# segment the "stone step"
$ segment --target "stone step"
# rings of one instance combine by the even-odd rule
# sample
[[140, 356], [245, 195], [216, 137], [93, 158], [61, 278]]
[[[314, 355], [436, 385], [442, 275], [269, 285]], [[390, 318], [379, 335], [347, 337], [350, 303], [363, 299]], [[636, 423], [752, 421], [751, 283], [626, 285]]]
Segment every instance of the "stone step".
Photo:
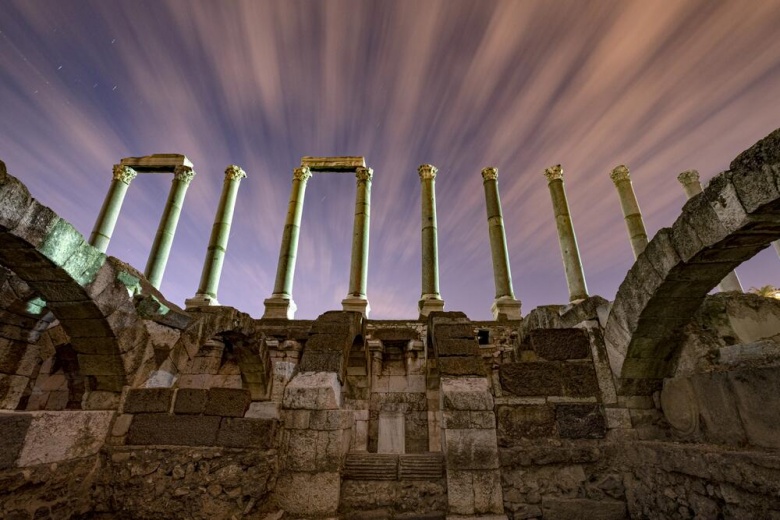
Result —
[[444, 477], [444, 461], [442, 453], [426, 453], [424, 454], [406, 454], [399, 457], [399, 480], [438, 479]]
[[343, 479], [360, 480], [426, 480], [444, 478], [444, 459], [442, 453], [402, 454], [351, 453], [347, 455], [342, 475]]

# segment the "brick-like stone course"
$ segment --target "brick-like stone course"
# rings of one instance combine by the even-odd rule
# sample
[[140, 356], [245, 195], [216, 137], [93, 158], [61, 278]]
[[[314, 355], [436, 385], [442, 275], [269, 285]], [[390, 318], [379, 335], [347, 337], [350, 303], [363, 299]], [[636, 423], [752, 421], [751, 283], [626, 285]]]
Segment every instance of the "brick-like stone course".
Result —
[[174, 391], [172, 388], [142, 388], [140, 389], [131, 389], [127, 392], [124, 403], [124, 413], [134, 414], [139, 413], [167, 413], [170, 409]]
[[590, 350], [589, 341], [586, 333], [581, 329], [534, 329], [529, 332], [530, 338], [530, 345], [539, 357], [551, 361], [560, 361], [572, 359], [584, 359], [590, 356]]

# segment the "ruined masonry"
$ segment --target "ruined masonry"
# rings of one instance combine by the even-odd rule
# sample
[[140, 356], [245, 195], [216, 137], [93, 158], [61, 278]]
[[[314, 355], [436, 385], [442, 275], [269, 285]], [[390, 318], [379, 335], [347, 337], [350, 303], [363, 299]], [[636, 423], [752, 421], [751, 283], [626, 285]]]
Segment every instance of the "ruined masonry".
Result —
[[[429, 163], [418, 168], [421, 191], [421, 293], [418, 316], [395, 320], [369, 320], [368, 264], [372, 170], [362, 157], [305, 157], [293, 172], [289, 208], [282, 235], [276, 279], [260, 320], [218, 302], [218, 286], [239, 189], [247, 174], [237, 165], [228, 166], [198, 287], [182, 310], [158, 291], [195, 167], [184, 155], [158, 155], [120, 160], [89, 242], [51, 209], [42, 206], [0, 161], [0, 517], [6, 519], [409, 519], [711, 519], [780, 518], [780, 301], [742, 292], [734, 268], [780, 238], [780, 130], [775, 131], [741, 154], [703, 189], [694, 170], [679, 175], [688, 197], [677, 220], [648, 240], [627, 166], [611, 170], [635, 260], [612, 302], [588, 293], [560, 165], [545, 170], [571, 301], [532, 309], [523, 317], [512, 279], [496, 167], [481, 170], [495, 282], [494, 321], [473, 321], [461, 312], [447, 310], [439, 280], [435, 186], [438, 170]], [[341, 309], [326, 311], [315, 320], [296, 320], [293, 283], [306, 185], [320, 171], [355, 175], [355, 209], [349, 283]], [[144, 273], [106, 254], [127, 191], [138, 174], [172, 174], [171, 190]]]

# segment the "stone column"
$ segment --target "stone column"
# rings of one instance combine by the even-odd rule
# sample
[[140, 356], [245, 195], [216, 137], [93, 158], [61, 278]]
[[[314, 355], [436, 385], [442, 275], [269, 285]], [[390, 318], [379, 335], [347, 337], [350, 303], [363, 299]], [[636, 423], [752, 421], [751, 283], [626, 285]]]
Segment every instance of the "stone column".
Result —
[[357, 167], [356, 172], [357, 183], [356, 190], [355, 215], [353, 226], [353, 236], [349, 290], [347, 296], [342, 302], [343, 311], [354, 311], [361, 312], [366, 319], [370, 311], [370, 307], [367, 297], [367, 279], [369, 244], [370, 212], [370, 201], [373, 170], [366, 167]]
[[[698, 170], [688, 170], [678, 174], [677, 179], [683, 187], [688, 199], [692, 198], [702, 192], [702, 187], [699, 178], [700, 178]], [[718, 286], [719, 292], [735, 291], [744, 292], [740, 281], [737, 275], [736, 271], [732, 271], [725, 277]]]
[[444, 302], [441, 297], [439, 289], [438, 252], [437, 225], [435, 191], [435, 180], [438, 170], [433, 165], [425, 164], [418, 167], [418, 172], [421, 182], [422, 230], [422, 285], [421, 298], [418, 304], [418, 308], [421, 316], [428, 316], [431, 311], [442, 311], [444, 307]]
[[648, 239], [641, 213], [635, 194], [630, 177], [629, 169], [625, 165], [620, 165], [613, 169], [610, 176], [617, 190], [635, 260], [645, 249], [648, 243]]
[[194, 170], [188, 166], [176, 166], [174, 170], [174, 177], [169, 194], [147, 262], [144, 274], [152, 285], [159, 290], [167, 263], [172, 243], [176, 230], [187, 189], [195, 174]]
[[203, 306], [218, 306], [217, 293], [230, 232], [237, 194], [241, 179], [246, 178], [246, 173], [238, 166], [230, 164], [225, 171], [225, 176], [221, 195], [211, 234], [198, 291], [193, 298], [186, 300], [185, 304], [187, 308]]
[[588, 293], [576, 238], [570, 214], [563, 181], [563, 171], [560, 165], [556, 165], [545, 170], [552, 201], [561, 251], [571, 302], [576, 302], [588, 298]]
[[292, 289], [300, 229], [306, 185], [312, 174], [308, 167], [299, 167], [294, 169], [291, 193], [285, 224], [277, 269], [276, 279], [272, 296], [264, 301], [265, 309], [263, 318], [280, 318], [293, 319], [297, 307], [292, 298]]
[[90, 245], [105, 253], [109, 244], [116, 223], [128, 188], [132, 180], [137, 176], [137, 172], [133, 169], [127, 166], [119, 164], [113, 166], [113, 179], [94, 227], [89, 240]]
[[494, 277], [496, 293], [494, 302], [491, 308], [495, 320], [521, 320], [521, 305], [514, 295], [510, 265], [497, 179], [498, 175], [498, 168], [489, 167], [482, 170], [483, 184], [485, 194]]

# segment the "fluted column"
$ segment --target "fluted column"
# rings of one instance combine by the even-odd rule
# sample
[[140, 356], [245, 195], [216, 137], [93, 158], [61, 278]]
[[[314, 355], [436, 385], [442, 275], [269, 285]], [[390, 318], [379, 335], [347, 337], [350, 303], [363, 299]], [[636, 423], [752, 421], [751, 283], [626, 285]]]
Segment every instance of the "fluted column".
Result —
[[145, 276], [154, 287], [159, 289], [167, 263], [187, 189], [195, 174], [191, 167], [181, 165], [175, 167], [172, 185], [147, 262], [145, 270]]
[[560, 165], [556, 165], [545, 170], [552, 201], [563, 262], [569, 291], [570, 301], [574, 302], [582, 300], [588, 297], [588, 293], [576, 238], [573, 227], [563, 181], [563, 171]]
[[225, 171], [225, 176], [221, 195], [211, 234], [198, 291], [194, 298], [186, 300], [185, 304], [187, 308], [203, 306], [218, 306], [217, 293], [230, 232], [240, 180], [246, 177], [246, 173], [239, 167], [235, 165], [229, 165]]
[[492, 167], [482, 169], [483, 185], [485, 194], [487, 214], [495, 287], [495, 299], [491, 309], [495, 320], [516, 319], [521, 319], [521, 305], [514, 295], [510, 265], [497, 179], [499, 169]]
[[113, 177], [112, 182], [90, 237], [89, 243], [102, 252], [106, 252], [122, 206], [127, 190], [132, 180], [137, 176], [137, 172], [128, 166], [118, 164], [113, 166]]
[[648, 239], [638, 202], [631, 182], [629, 169], [625, 165], [620, 165], [613, 169], [610, 176], [617, 190], [627, 229], [633, 253], [635, 259], [644, 251], [648, 243]]
[[290, 199], [285, 224], [277, 269], [276, 279], [272, 296], [264, 301], [265, 309], [264, 318], [280, 318], [293, 319], [297, 308], [292, 297], [292, 291], [298, 244], [306, 185], [312, 174], [308, 167], [299, 167], [294, 169]]
[[433, 165], [424, 164], [418, 167], [418, 173], [421, 181], [422, 233], [422, 285], [421, 298], [418, 304], [418, 308], [421, 316], [428, 316], [431, 311], [442, 311], [444, 307], [444, 302], [441, 297], [439, 287], [438, 250], [435, 186], [435, 180], [438, 170]]
[[[678, 174], [677, 179], [683, 187], [688, 199], [692, 198], [702, 192], [699, 173], [697, 170], [688, 170]], [[740, 281], [737, 275], [736, 271], [731, 271], [718, 285], [719, 292], [735, 291], [744, 292]]]
[[356, 172], [357, 185], [356, 191], [355, 213], [353, 227], [353, 236], [349, 290], [347, 296], [342, 302], [343, 310], [360, 312], [367, 318], [370, 311], [370, 307], [367, 297], [367, 280], [369, 245], [370, 211], [371, 181], [372, 183], [373, 170], [366, 167], [357, 167]]

